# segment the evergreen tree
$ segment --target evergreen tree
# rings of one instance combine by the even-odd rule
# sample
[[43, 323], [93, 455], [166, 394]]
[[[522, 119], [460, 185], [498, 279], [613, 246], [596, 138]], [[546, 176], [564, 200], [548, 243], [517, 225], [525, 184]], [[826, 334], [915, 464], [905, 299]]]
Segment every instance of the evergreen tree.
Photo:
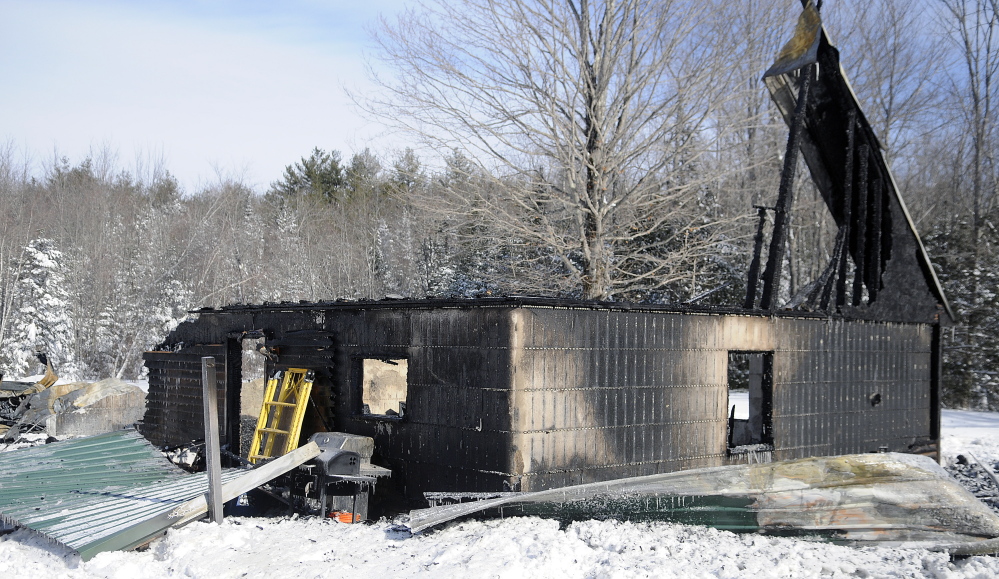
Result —
[[985, 228], [979, 240], [979, 254], [976, 258], [973, 240], [974, 228], [968, 220], [935, 229], [927, 238], [927, 244], [934, 259], [943, 288], [959, 318], [955, 326], [945, 329], [943, 336], [945, 348], [943, 364], [944, 402], [949, 407], [968, 407], [986, 410], [999, 410], [999, 298], [999, 254], [995, 250], [999, 237], [995, 229]]
[[63, 254], [57, 249], [53, 240], [41, 238], [31, 241], [25, 249], [25, 259], [18, 273], [14, 291], [11, 331], [2, 348], [7, 374], [14, 376], [23, 376], [38, 372], [40, 368], [35, 358], [36, 349], [46, 353], [59, 375], [64, 378], [75, 378], [80, 376], [75, 353], [75, 336], [70, 308], [69, 294], [65, 285]]
[[344, 169], [341, 165], [340, 153], [335, 150], [328, 152], [316, 147], [308, 158], [303, 158], [297, 163], [287, 166], [281, 180], [272, 183], [268, 196], [284, 199], [289, 199], [301, 196], [311, 196], [330, 202], [339, 201], [347, 182]]

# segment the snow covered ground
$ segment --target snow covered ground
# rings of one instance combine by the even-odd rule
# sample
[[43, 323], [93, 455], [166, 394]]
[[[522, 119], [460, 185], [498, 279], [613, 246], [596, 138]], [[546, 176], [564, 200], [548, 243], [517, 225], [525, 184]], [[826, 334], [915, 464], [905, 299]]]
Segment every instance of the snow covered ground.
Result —
[[953, 410], [943, 410], [941, 423], [942, 429], [942, 449], [945, 460], [953, 460], [958, 454], [971, 453], [981, 461], [993, 464], [999, 460], [999, 413]]
[[[975, 557], [951, 563], [948, 556], [927, 551], [872, 548], [856, 549], [803, 540], [734, 534], [708, 528], [660, 523], [642, 524], [584, 520], [560, 531], [558, 523], [530, 517], [456, 524], [416, 537], [386, 521], [370, 525], [350, 525], [314, 519], [270, 519], [230, 518], [221, 525], [198, 523], [170, 532], [144, 552], [106, 552], [85, 563], [69, 551], [22, 530], [0, 538], [0, 577], [132, 578], [137, 577], [268, 577], [495, 577], [512, 578], [683, 577], [756, 578], [783, 577], [909, 577], [994, 579], [999, 576], [999, 557]], [[944, 410], [944, 455], [949, 460], [968, 451], [989, 465], [999, 461], [999, 414]]]

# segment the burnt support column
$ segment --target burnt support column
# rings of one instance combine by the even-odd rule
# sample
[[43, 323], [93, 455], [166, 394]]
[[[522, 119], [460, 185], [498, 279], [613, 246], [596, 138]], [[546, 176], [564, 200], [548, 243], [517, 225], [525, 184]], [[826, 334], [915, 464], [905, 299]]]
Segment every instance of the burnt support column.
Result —
[[938, 315], [938, 320], [932, 327], [930, 373], [930, 437], [936, 445], [936, 460], [940, 463], [941, 457], [940, 439], [941, 435], [941, 405], [942, 373], [942, 330]]
[[747, 287], [747, 293], [744, 308], [752, 310], [755, 306], [758, 284], [760, 275], [761, 257], [763, 242], [767, 208], [762, 206], [754, 206], [758, 211], [758, 225], [756, 234], [754, 238], [754, 247], [753, 258], [750, 266]]
[[847, 294], [846, 279], [850, 242], [853, 193], [856, 121], [857, 111], [851, 108], [848, 114], [847, 143], [844, 173], [841, 229], [845, 238], [845, 245], [847, 249], [840, 254], [836, 288], [836, 305], [837, 309], [847, 304]]
[[866, 258], [867, 250], [866, 246], [867, 230], [866, 226], [867, 220], [868, 188], [867, 184], [869, 156], [870, 151], [868, 145], [864, 144], [859, 147], [859, 164], [857, 194], [857, 205], [856, 219], [852, 222], [856, 225], [854, 239], [855, 275], [853, 285], [853, 306], [859, 306], [862, 302]]
[[[221, 427], [224, 433], [224, 441], [228, 446], [228, 451], [235, 455], [240, 455], [240, 436], [242, 373], [242, 346], [241, 339], [231, 337], [226, 340], [225, 371], [225, 411], [226, 423]], [[236, 460], [229, 459], [226, 466], [239, 466]]]
[[876, 178], [872, 184], [870, 206], [870, 221], [868, 227], [868, 234], [866, 275], [865, 283], [868, 289], [869, 302], [875, 302], [880, 288], [881, 266], [881, 255], [882, 213], [884, 197], [881, 178]]
[[798, 97], [792, 120], [784, 162], [775, 214], [774, 227], [768, 254], [768, 260], [764, 277], [764, 286], [760, 305], [761, 309], [773, 310], [776, 305], [787, 234], [786, 230], [793, 201], [793, 184], [797, 163], [801, 134], [804, 128], [804, 118], [810, 87], [815, 71], [815, 65], [811, 64], [800, 70], [801, 80]]
[[832, 300], [834, 282], [839, 282], [836, 278], [836, 274], [845, 252], [847, 229], [842, 226], [837, 233], [832, 258], [829, 265], [823, 272], [821, 278], [823, 281], [819, 308], [824, 311], [828, 311]]

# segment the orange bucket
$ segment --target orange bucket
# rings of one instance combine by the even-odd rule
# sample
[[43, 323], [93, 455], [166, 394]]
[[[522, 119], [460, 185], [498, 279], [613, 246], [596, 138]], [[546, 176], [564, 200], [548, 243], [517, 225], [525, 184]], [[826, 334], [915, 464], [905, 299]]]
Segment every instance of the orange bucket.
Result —
[[360, 521], [360, 516], [354, 513], [338, 511], [334, 511], [329, 514], [329, 518], [333, 518], [342, 523], [355, 523]]

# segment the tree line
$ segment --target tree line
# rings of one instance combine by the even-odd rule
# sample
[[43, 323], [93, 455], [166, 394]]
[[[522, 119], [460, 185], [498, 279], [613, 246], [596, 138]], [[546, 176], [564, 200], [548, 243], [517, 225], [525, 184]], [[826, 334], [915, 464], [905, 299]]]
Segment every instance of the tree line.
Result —
[[[0, 362], [10, 375], [37, 370], [31, 350], [41, 343], [67, 371], [83, 376], [139, 376], [142, 351], [154, 345], [194, 307], [269, 301], [524, 294], [661, 303], [741, 304], [759, 205], [774, 205], [787, 129], [758, 79], [791, 33], [798, 3], [610, 0], [433, 1], [382, 24], [375, 38], [385, 73], [374, 93], [353, 96], [365, 113], [406, 131], [414, 148], [399, 152], [313, 150], [294, 163], [265, 191], [255, 191], [237, 178], [223, 177], [194, 191], [183, 191], [165, 167], [126, 171], [106, 151], [75, 162], [59, 158], [40, 169], [22, 162], [12, 144], [0, 151], [0, 299]], [[874, 128], [960, 322], [945, 332], [945, 400], [950, 404], [999, 408], [999, 258], [995, 218], [999, 171], [996, 166], [999, 0], [828, 0], [820, 13], [868, 119]], [[832, 255], [836, 228], [805, 169], [800, 170], [780, 297], [785, 302], [819, 275]]]

